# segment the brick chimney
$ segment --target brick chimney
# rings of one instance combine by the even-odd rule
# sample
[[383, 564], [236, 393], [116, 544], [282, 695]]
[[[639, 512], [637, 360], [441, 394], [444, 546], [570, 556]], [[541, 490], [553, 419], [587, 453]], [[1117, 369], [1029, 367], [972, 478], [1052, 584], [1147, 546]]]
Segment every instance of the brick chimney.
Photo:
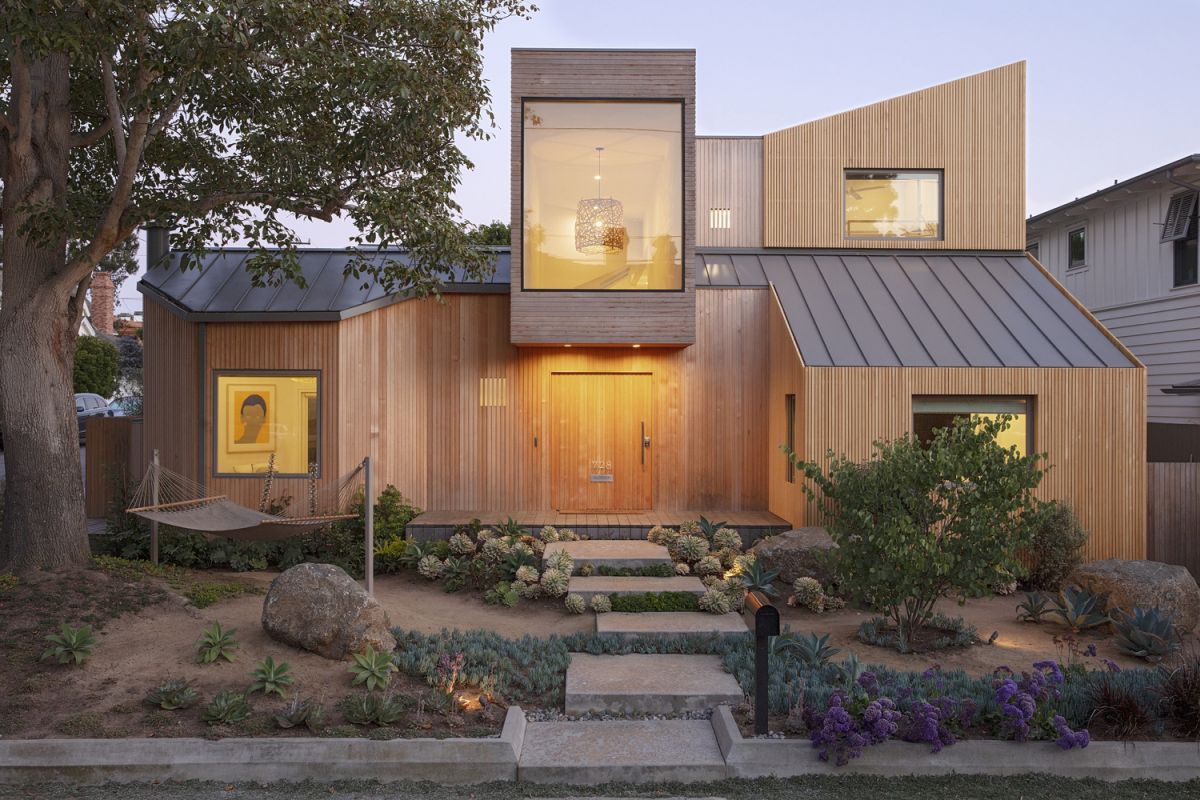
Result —
[[111, 274], [103, 271], [96, 271], [93, 276], [91, 287], [91, 318], [92, 324], [98, 334], [111, 336], [115, 334], [114, 327], [114, 312], [115, 290]]

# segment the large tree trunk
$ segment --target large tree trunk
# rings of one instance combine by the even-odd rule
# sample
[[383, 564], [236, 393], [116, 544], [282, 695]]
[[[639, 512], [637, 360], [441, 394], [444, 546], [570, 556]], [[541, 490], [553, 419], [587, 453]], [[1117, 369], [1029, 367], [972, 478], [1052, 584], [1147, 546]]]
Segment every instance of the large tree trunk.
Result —
[[0, 567], [21, 571], [69, 568], [86, 564], [88, 553], [76, 416], [73, 399], [73, 357], [88, 270], [82, 275], [67, 274], [65, 234], [34, 240], [23, 230], [32, 210], [40, 207], [65, 212], [69, 153], [68, 62], [65, 54], [53, 54], [29, 63], [27, 69], [14, 58], [14, 83], [22, 88], [11, 92], [10, 118], [16, 121], [16, 134], [6, 137], [2, 199], [4, 283], [0, 315], [0, 429], [4, 442], [6, 469], [4, 517], [0, 535]]

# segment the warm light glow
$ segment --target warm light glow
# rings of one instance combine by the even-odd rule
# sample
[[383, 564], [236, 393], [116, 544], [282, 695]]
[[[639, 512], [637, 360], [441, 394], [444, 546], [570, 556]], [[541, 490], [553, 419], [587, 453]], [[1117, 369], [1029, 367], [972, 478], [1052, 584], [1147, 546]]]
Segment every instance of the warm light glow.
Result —
[[563, 345], [564, 348], [568, 348], [573, 347], [571, 346], [573, 345], [568, 343]]
[[845, 223], [844, 234], [846, 238], [903, 238], [936, 239], [941, 238], [941, 190], [942, 176], [940, 172], [912, 170], [887, 171], [875, 170], [847, 170], [845, 176]]
[[308, 472], [309, 464], [317, 461], [318, 431], [318, 377], [314, 374], [245, 373], [216, 375], [214, 406], [216, 426], [215, 459], [217, 472], [224, 474], [256, 474], [266, 472], [273, 453], [276, 473], [302, 475]]
[[632, 348], [637, 349], [641, 347], [641, 345], [639, 344], [634, 344], [633, 343]]
[[480, 700], [481, 695], [477, 693], [460, 692], [457, 697], [456, 700], [460, 708], [465, 711], [470, 711], [482, 709], [482, 704]]

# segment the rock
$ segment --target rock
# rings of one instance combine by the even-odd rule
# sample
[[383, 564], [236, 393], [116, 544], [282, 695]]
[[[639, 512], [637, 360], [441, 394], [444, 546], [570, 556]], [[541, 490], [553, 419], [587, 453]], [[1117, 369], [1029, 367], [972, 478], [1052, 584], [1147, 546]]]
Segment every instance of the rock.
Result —
[[313, 652], [330, 659], [341, 659], [352, 653], [364, 651], [369, 644], [377, 650], [393, 650], [396, 644], [387, 615], [381, 606], [342, 569], [333, 565], [305, 563], [286, 570], [272, 581], [264, 601], [262, 620], [263, 627], [271, 637], [287, 644]]
[[1146, 609], [1155, 607], [1174, 615], [1176, 625], [1185, 631], [1193, 631], [1200, 621], [1200, 586], [1185, 567], [1150, 561], [1110, 559], [1084, 564], [1073, 571], [1068, 582], [1081, 587], [1092, 586], [1096, 591], [1109, 593], [1109, 606], [1131, 611], [1134, 607]]
[[837, 546], [823, 527], [805, 527], [770, 536], [759, 541], [749, 550], [766, 569], [779, 572], [779, 579], [790, 586], [798, 577], [811, 577], [817, 579], [824, 586], [832, 582], [833, 576], [823, 561], [826, 552]]

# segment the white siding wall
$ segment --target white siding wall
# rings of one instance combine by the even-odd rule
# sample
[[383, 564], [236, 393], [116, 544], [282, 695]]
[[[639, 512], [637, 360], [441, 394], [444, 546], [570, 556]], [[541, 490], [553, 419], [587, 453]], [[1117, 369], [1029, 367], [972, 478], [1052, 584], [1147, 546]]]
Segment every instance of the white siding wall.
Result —
[[[1072, 216], [1029, 231], [1028, 242], [1038, 242], [1038, 259], [1148, 367], [1148, 422], [1200, 423], [1200, 397], [1178, 397], [1162, 394], [1162, 387], [1200, 378], [1200, 287], [1173, 288], [1173, 244], [1159, 242], [1169, 198], [1183, 188], [1166, 183], [1162, 188], [1138, 193], [1113, 193], [1104, 208], [1071, 210]], [[1087, 265], [1067, 271], [1067, 233], [1082, 225], [1087, 228]]]

